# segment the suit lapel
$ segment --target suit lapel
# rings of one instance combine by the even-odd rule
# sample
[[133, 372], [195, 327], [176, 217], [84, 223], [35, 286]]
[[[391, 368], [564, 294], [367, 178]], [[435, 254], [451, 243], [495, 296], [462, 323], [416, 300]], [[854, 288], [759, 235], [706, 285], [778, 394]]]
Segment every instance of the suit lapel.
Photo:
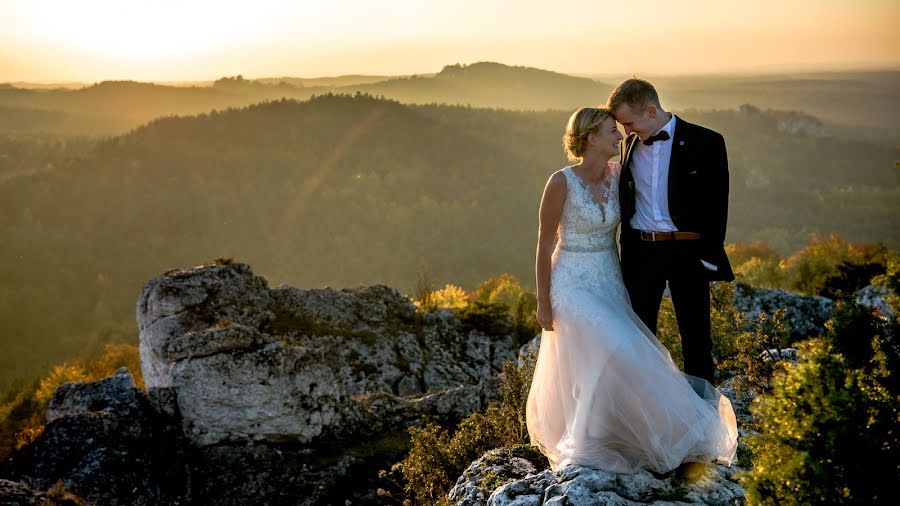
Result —
[[625, 140], [624, 145], [624, 151], [622, 163], [623, 169], [628, 171], [630, 175], [630, 165], [633, 151], [638, 139], [637, 135], [632, 134]]
[[673, 200], [673, 181], [680, 177], [683, 172], [687, 162], [686, 157], [686, 150], [690, 144], [688, 138], [689, 124], [685, 121], [676, 115], [675, 130], [672, 141], [672, 145], [669, 166], [668, 185], [667, 189], [670, 204]]
[[624, 227], [630, 227], [627, 222], [634, 213], [635, 199], [635, 185], [633, 176], [630, 169], [630, 165], [633, 151], [638, 139], [637, 135], [632, 134], [624, 140], [623, 144], [622, 165], [622, 172], [620, 176], [620, 186], [619, 190], [620, 204], [622, 212], [622, 225], [624, 231]]

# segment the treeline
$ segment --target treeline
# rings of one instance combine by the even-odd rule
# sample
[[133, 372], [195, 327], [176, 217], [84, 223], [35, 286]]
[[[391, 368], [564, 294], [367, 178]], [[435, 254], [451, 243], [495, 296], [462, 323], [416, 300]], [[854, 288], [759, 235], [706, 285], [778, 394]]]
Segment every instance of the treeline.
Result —
[[[538, 202], [548, 175], [565, 164], [560, 139], [569, 111], [521, 112], [442, 106], [411, 106], [368, 96], [323, 96], [304, 102], [283, 100], [187, 117], [163, 117], [113, 139], [65, 141], [36, 137], [5, 137], [0, 143], [6, 153], [0, 185], [0, 316], [3, 320], [0, 387], [17, 377], [29, 378], [72, 356], [100, 333], [135, 343], [134, 304], [145, 281], [171, 268], [195, 265], [209, 259], [228, 256], [249, 264], [274, 283], [309, 286], [385, 283], [408, 291], [423, 266], [437, 278], [469, 287], [499, 272], [509, 272], [531, 286]], [[780, 132], [776, 113], [684, 111], [683, 118], [721, 130], [728, 141], [732, 184], [728, 242], [764, 240], [781, 256], [803, 247], [811, 237], [835, 231], [848, 241], [880, 242], [893, 249], [900, 243], [896, 220], [900, 191], [894, 160], [900, 157], [895, 147]]]

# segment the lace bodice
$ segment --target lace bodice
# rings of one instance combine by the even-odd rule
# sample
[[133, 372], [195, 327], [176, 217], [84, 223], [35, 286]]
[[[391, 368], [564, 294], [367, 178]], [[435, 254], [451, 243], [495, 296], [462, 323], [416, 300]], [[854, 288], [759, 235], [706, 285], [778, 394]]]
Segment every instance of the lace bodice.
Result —
[[597, 200], [576, 173], [569, 166], [562, 170], [567, 180], [567, 195], [558, 230], [558, 241], [551, 262], [550, 298], [554, 311], [577, 304], [579, 299], [585, 296], [602, 297], [615, 305], [631, 305], [622, 278], [615, 238], [616, 229], [621, 220], [619, 204], [618, 189], [621, 167], [616, 163], [600, 196], [601, 200]]
[[562, 171], [567, 180], [567, 195], [558, 229], [559, 249], [570, 251], [588, 252], [615, 249], [615, 230], [621, 220], [618, 198], [618, 185], [621, 167], [616, 163], [603, 186], [603, 191], [599, 202], [572, 168], [567, 166]]

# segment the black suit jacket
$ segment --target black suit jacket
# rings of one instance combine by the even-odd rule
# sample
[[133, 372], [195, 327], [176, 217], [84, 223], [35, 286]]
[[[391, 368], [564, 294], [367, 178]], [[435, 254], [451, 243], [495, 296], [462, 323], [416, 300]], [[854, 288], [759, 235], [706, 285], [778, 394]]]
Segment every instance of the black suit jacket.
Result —
[[[709, 280], [734, 281], [734, 274], [724, 249], [728, 206], [729, 181], [727, 155], [724, 138], [719, 133], [704, 127], [690, 123], [676, 116], [674, 136], [669, 142], [673, 142], [669, 165], [668, 192], [669, 212], [678, 231], [694, 231], [700, 233], [700, 258], [718, 266], [718, 271], [703, 269]], [[630, 168], [631, 155], [639, 139], [636, 134], [630, 134], [622, 144], [622, 170], [620, 182], [620, 200], [623, 232], [630, 227], [630, 221], [635, 212], [636, 203], [634, 178]], [[632, 234], [621, 233], [620, 241], [631, 240]]]

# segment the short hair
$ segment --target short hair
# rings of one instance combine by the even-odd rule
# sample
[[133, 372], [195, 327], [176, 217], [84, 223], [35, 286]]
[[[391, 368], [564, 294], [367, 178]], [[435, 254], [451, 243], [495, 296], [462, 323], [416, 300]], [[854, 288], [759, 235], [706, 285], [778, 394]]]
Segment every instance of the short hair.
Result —
[[601, 125], [607, 118], [611, 117], [611, 113], [609, 109], [605, 107], [585, 107], [577, 110], [572, 114], [567, 123], [563, 138], [563, 147], [568, 159], [574, 162], [582, 159], [587, 148], [587, 138], [589, 134], [596, 132]]
[[611, 111], [617, 111], [620, 106], [627, 103], [631, 109], [638, 110], [643, 109], [650, 105], [661, 106], [657, 92], [651, 83], [643, 79], [634, 77], [621, 83], [613, 90], [608, 99], [607, 104], [607, 108]]

